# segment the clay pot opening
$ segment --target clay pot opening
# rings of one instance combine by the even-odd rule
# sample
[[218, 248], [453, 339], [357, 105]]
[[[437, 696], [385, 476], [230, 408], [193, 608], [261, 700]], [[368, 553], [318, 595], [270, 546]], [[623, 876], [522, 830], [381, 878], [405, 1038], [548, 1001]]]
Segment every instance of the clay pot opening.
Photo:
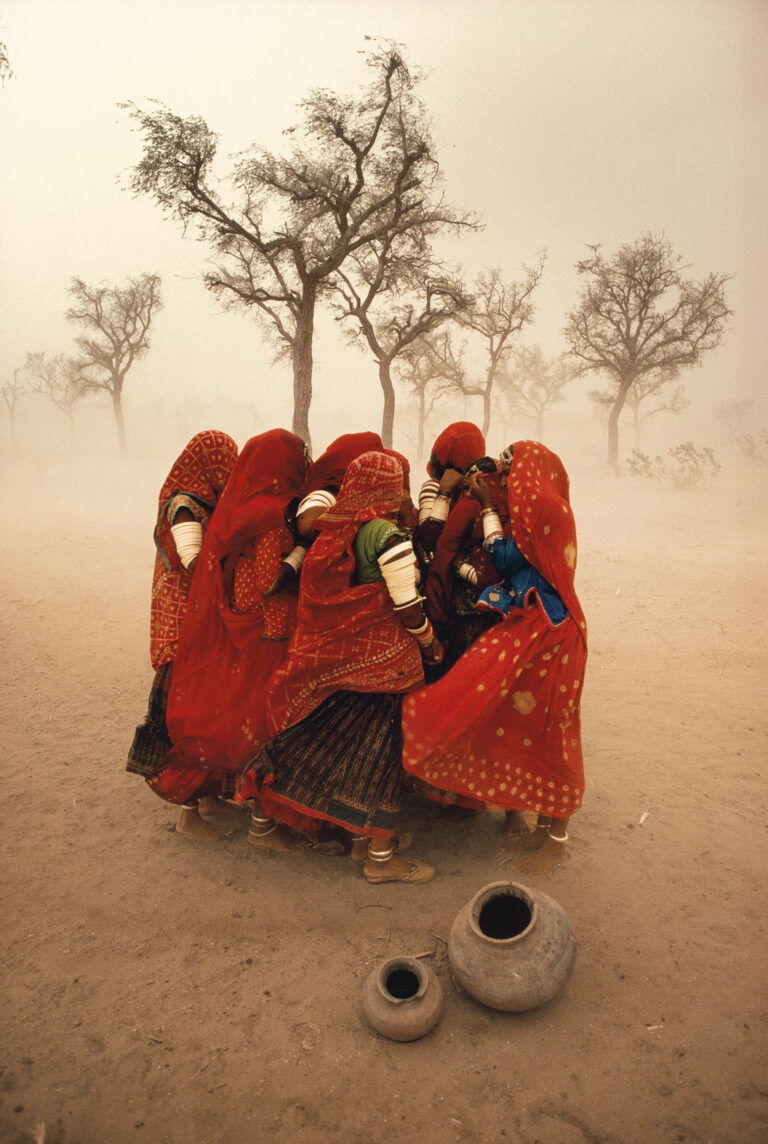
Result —
[[509, 884], [492, 888], [476, 903], [473, 921], [479, 933], [485, 938], [492, 941], [512, 941], [518, 939], [530, 929], [534, 923], [536, 915], [536, 903], [519, 887]]
[[414, 999], [422, 995], [426, 987], [426, 979], [421, 966], [416, 961], [403, 959], [386, 963], [382, 968], [379, 981], [381, 990], [389, 1001], [402, 1002]]

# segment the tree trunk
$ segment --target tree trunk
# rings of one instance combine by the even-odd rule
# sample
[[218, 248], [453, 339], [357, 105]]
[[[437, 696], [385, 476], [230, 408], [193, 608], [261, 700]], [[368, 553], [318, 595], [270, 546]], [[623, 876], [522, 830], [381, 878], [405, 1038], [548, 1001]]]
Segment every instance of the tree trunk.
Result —
[[625, 404], [627, 394], [634, 380], [634, 375], [628, 379], [621, 379], [616, 397], [610, 411], [608, 422], [608, 444], [607, 465], [616, 476], [619, 472], [619, 419]]
[[309, 413], [312, 396], [313, 350], [314, 313], [317, 287], [315, 283], [306, 283], [301, 306], [297, 316], [295, 336], [292, 347], [293, 379], [293, 416], [292, 431], [303, 440], [307, 446], [311, 448], [311, 439], [309, 425]]
[[544, 413], [541, 409], [537, 414], [535, 431], [536, 433], [536, 440], [543, 443], [544, 427]]
[[419, 391], [418, 410], [418, 430], [417, 459], [420, 465], [425, 460], [424, 447], [426, 408], [426, 385]]
[[73, 446], [75, 442], [75, 424], [74, 415], [71, 410], [66, 410], [67, 415], [69, 424], [70, 441]]
[[395, 410], [395, 393], [391, 378], [391, 359], [383, 356], [379, 360], [379, 378], [384, 396], [381, 435], [383, 444], [385, 448], [391, 449], [393, 441], [393, 430]]
[[492, 380], [489, 380], [483, 393], [483, 415], [482, 434], [486, 439], [490, 428], [491, 416], [492, 384]]
[[640, 451], [641, 443], [641, 426], [642, 424], [638, 405], [634, 405], [632, 410], [634, 422], [634, 443], [636, 451]]
[[121, 454], [125, 454], [127, 450], [127, 445], [124, 418], [121, 400], [122, 392], [122, 381], [115, 384], [112, 394], [112, 402], [116, 425], [118, 445]]

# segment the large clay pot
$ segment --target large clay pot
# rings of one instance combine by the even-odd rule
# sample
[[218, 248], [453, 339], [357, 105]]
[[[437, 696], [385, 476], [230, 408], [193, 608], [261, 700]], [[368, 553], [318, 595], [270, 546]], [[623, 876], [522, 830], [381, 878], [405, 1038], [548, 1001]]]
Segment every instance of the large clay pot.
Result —
[[573, 969], [576, 953], [576, 944], [567, 916], [558, 903], [541, 891], [512, 882], [501, 881], [489, 884], [480, 890], [456, 915], [449, 934], [448, 953], [453, 974], [460, 987], [476, 999], [491, 1008], [509, 1011], [524, 1011], [544, 1005], [561, 990]]
[[412, 1041], [424, 1036], [435, 1026], [441, 1014], [443, 1003], [442, 987], [432, 968], [418, 959], [403, 956], [389, 959], [374, 969], [363, 984], [362, 995], [362, 1007], [367, 1020], [374, 1029], [388, 1038], [399, 1041]]

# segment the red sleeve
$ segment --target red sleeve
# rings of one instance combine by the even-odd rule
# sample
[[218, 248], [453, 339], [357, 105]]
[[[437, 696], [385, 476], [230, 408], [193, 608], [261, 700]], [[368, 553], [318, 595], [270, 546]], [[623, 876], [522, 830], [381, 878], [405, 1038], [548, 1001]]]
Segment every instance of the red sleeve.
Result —
[[425, 587], [426, 606], [431, 619], [437, 626], [439, 632], [448, 622], [452, 611], [454, 565], [455, 559], [466, 545], [471, 536], [475, 521], [480, 511], [480, 506], [473, 498], [461, 497], [449, 514], [437, 543], [434, 557], [431, 563]]

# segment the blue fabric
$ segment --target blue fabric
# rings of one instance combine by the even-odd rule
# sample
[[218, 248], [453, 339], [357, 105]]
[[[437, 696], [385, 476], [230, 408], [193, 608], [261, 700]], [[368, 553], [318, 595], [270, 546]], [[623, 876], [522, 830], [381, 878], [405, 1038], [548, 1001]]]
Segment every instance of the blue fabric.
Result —
[[477, 605], [507, 614], [511, 607], [523, 608], [530, 591], [535, 588], [550, 622], [558, 625], [569, 615], [557, 592], [525, 558], [512, 538], [499, 537], [488, 542], [484, 546], [488, 552], [495, 568], [504, 578], [502, 586], [494, 585], [482, 591]]

